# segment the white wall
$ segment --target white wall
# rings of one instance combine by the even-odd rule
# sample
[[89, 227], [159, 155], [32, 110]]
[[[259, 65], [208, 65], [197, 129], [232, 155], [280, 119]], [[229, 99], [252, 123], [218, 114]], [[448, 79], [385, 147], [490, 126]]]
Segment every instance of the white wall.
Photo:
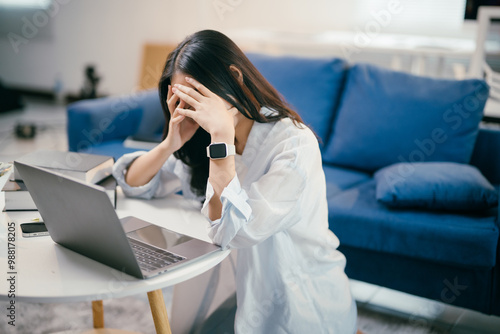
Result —
[[[0, 79], [11, 86], [50, 90], [54, 85], [56, 78], [60, 76], [66, 92], [78, 92], [84, 81], [83, 71], [86, 64], [95, 64], [97, 72], [103, 76], [99, 88], [102, 93], [119, 94], [133, 92], [138, 80], [142, 45], [147, 42], [177, 42], [190, 33], [203, 28], [213, 28], [225, 32], [230, 36], [237, 36], [236, 32], [247, 29], [263, 29], [274, 32], [301, 34], [331, 30], [349, 30], [362, 29], [370, 12], [366, 10], [367, 0], [317, 0], [313, 1], [293, 0], [159, 0], [54, 0], [54, 6], [47, 11], [38, 12], [18, 22], [26, 25], [26, 19], [39, 31], [33, 37], [25, 38], [17, 45], [8, 39], [8, 32], [2, 32], [0, 38]], [[458, 17], [456, 26], [445, 25], [450, 29], [431, 29], [433, 34], [445, 36], [470, 37], [474, 35], [473, 30], [464, 30], [461, 24], [462, 20]], [[430, 33], [428, 19], [423, 26], [413, 25], [402, 28], [397, 19], [394, 24], [384, 28], [389, 32], [416, 33]], [[412, 12], [416, 0], [400, 0], [407, 12]], [[385, 8], [387, 0], [377, 0], [379, 8], [371, 4], [370, 10]], [[433, 22], [441, 22], [438, 14]], [[461, 3], [465, 0], [445, 0]], [[10, 12], [0, 8], [4, 15]]]
[[53, 32], [51, 38], [31, 38], [26, 44], [14, 45], [4, 36], [0, 41], [0, 77], [7, 83], [14, 86], [24, 86], [42, 89], [50, 89], [54, 84], [56, 76], [60, 75], [66, 91], [77, 92], [82, 85], [84, 79], [83, 72], [86, 64], [95, 64], [98, 71], [103, 77], [100, 87], [106, 93], [125, 93], [133, 90], [137, 81], [139, 66], [141, 59], [141, 46], [146, 41], [170, 41], [177, 38], [168, 24], [169, 16], [173, 16], [170, 1], [152, 1], [142, 2], [130, 0], [120, 0], [92, 1], [74, 0], [64, 4], [68, 0], [62, 1], [58, 12], [50, 18]]

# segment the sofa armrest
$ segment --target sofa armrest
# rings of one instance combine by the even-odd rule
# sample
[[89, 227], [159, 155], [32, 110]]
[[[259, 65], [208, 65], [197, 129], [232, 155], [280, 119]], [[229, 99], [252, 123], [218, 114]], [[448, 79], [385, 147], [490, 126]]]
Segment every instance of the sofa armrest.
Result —
[[[500, 231], [500, 186], [496, 188], [499, 194], [498, 201], [498, 206], [496, 207], [497, 213], [496, 224]], [[500, 253], [500, 247], [498, 247], [499, 251]], [[500, 261], [500, 257], [498, 260]]]
[[[470, 164], [478, 168], [487, 179], [500, 191], [500, 128], [494, 126], [490, 126], [482, 124], [480, 127], [476, 140], [475, 147], [471, 159]], [[500, 196], [499, 199], [499, 206], [494, 209], [497, 210], [497, 215], [496, 224], [499, 229], [500, 227]]]
[[483, 124], [479, 130], [471, 159], [470, 164], [477, 167], [488, 180], [493, 184], [500, 184], [500, 128], [487, 127]]
[[[76, 102], [68, 105], [67, 110], [68, 121], [67, 126], [68, 143], [70, 151], [81, 151], [93, 146], [99, 145], [112, 140], [125, 140], [128, 136], [135, 135], [139, 131], [154, 133], [160, 131], [164, 122], [157, 90], [150, 90], [124, 96], [116, 96]], [[158, 119], [162, 120], [158, 123]]]

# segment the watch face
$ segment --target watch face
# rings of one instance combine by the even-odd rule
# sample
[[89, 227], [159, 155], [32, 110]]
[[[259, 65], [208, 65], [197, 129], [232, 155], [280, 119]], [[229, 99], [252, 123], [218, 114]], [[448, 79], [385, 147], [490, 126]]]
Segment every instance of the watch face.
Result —
[[209, 147], [210, 154], [210, 158], [215, 159], [219, 159], [227, 157], [226, 146], [224, 143], [217, 143], [215, 144], [211, 144]]

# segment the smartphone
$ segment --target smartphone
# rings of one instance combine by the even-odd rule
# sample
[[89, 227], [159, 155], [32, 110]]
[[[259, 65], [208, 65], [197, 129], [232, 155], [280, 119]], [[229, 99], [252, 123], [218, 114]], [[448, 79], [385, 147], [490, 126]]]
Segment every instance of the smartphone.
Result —
[[49, 235], [49, 234], [44, 223], [42, 222], [38, 222], [34, 223], [24, 223], [20, 224], [20, 225], [22, 232], [23, 237], [28, 237], [45, 236]]

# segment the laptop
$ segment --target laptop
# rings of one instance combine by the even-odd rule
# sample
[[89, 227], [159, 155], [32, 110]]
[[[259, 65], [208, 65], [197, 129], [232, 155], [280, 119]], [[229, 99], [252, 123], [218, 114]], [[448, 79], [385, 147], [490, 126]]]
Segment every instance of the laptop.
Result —
[[141, 279], [155, 276], [220, 250], [219, 246], [169, 230], [131, 216], [119, 219], [107, 193], [102, 187], [38, 167], [15, 162], [15, 166], [21, 175], [36, 205], [53, 241], [71, 250], [123, 272]]

